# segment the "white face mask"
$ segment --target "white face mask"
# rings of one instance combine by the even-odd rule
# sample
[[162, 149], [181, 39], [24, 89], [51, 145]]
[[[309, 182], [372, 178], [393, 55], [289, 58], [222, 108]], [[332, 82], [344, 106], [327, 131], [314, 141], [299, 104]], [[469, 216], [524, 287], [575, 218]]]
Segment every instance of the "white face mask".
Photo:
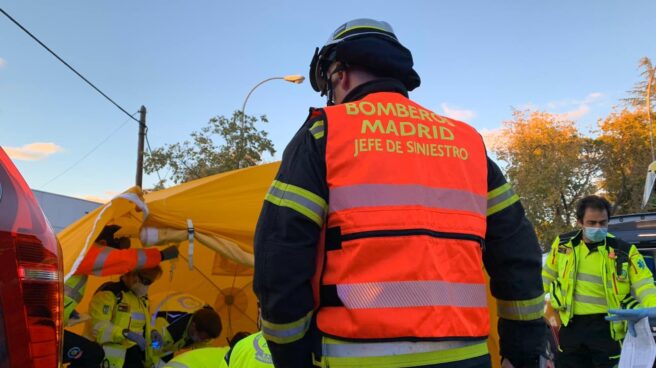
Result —
[[130, 290], [139, 297], [143, 297], [147, 296], [149, 287], [140, 282], [136, 282], [131, 286]]

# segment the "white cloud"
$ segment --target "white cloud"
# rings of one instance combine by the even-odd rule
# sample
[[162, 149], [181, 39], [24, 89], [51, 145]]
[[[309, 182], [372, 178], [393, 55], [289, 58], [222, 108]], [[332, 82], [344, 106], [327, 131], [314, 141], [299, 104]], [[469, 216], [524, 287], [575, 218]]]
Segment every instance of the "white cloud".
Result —
[[6, 66], [7, 64], [6, 60], [0, 57], [0, 68], [2, 68]]
[[456, 107], [449, 107], [446, 103], [442, 103], [441, 106], [444, 112], [444, 115], [450, 118], [467, 122], [474, 118], [476, 114], [472, 110], [460, 109]]
[[487, 129], [482, 129], [479, 131], [482, 136], [488, 151], [493, 151], [498, 148], [503, 146], [505, 143], [505, 138], [502, 134], [501, 128], [496, 129], [491, 130]]
[[580, 104], [576, 109], [562, 113], [558, 114], [561, 118], [569, 120], [573, 120], [575, 121], [581, 118], [590, 112], [590, 107], [586, 104]]
[[7, 146], [3, 147], [5, 151], [12, 159], [17, 160], [35, 161], [44, 159], [53, 154], [63, 151], [63, 148], [54, 143], [48, 142], [36, 142], [28, 144], [21, 147], [9, 147]]
[[[606, 95], [600, 92], [591, 92], [582, 99], [567, 99], [551, 101], [545, 104], [545, 109], [565, 119], [576, 121], [588, 114], [591, 110], [590, 104], [591, 105], [601, 102], [606, 98]], [[528, 110], [540, 110], [540, 107], [530, 103], [524, 106]]]

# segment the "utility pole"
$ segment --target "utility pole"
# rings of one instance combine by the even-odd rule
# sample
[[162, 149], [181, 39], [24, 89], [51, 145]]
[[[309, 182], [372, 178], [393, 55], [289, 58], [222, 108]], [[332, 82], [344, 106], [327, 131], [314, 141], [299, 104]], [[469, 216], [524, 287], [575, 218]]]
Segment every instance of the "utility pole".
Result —
[[142, 187], [143, 165], [144, 143], [145, 139], [146, 127], [146, 108], [142, 105], [139, 111], [140, 112], [139, 125], [138, 149], [137, 156], [136, 186]]

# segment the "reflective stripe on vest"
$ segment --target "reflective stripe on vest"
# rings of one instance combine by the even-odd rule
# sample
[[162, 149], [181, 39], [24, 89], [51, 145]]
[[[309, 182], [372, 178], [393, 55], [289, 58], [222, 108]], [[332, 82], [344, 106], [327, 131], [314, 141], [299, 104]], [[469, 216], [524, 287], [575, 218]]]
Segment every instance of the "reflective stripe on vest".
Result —
[[330, 339], [324, 342], [324, 347], [323, 354], [328, 357], [368, 357], [417, 353], [424, 353], [448, 350], [466, 347], [476, 345], [480, 345], [482, 341], [446, 341], [400, 342], [372, 343], [353, 343], [349, 342], [329, 343]]
[[[579, 281], [584, 281], [604, 286], [603, 280], [601, 276], [593, 275], [582, 272], [578, 272], [576, 276], [578, 282]], [[605, 286], [610, 289], [610, 288], [614, 288], [611, 280], [608, 280]]]
[[336, 285], [338, 296], [346, 308], [351, 309], [380, 308], [394, 308], [440, 306], [474, 307], [481, 308], [487, 307], [486, 290], [485, 285], [477, 284], [452, 283], [440, 281], [400, 281], [395, 282], [388, 282], [353, 284]]
[[432, 188], [420, 185], [374, 184], [361, 184], [331, 188], [330, 193], [329, 213], [363, 207], [390, 206], [410, 206], [415, 205], [427, 207], [437, 210], [445, 209], [476, 213], [482, 215], [486, 213], [485, 197], [469, 192], [455, 189], [441, 188]]
[[574, 300], [575, 302], [591, 304], [603, 306], [607, 306], [608, 304], [605, 298], [601, 297], [596, 297], [578, 294], [574, 294]]
[[322, 344], [323, 350], [322, 355], [323, 365], [335, 368], [345, 367], [409, 367], [433, 365], [460, 361], [475, 358], [488, 354], [488, 349], [486, 341], [445, 341], [435, 342], [431, 341], [417, 342], [354, 343], [345, 342], [324, 337]]
[[[485, 236], [489, 200], [497, 200], [503, 206], [514, 196], [490, 199], [487, 186], [487, 160], [481, 135], [466, 124], [438, 116], [397, 93], [382, 92], [367, 95], [363, 100], [325, 108], [326, 172], [329, 194], [328, 211], [324, 227], [325, 236], [318, 248], [320, 265], [314, 279], [315, 296], [319, 297], [316, 318], [318, 329], [327, 335], [347, 339], [389, 339], [484, 338], [490, 333], [481, 245]], [[507, 195], [505, 188], [498, 195]]]

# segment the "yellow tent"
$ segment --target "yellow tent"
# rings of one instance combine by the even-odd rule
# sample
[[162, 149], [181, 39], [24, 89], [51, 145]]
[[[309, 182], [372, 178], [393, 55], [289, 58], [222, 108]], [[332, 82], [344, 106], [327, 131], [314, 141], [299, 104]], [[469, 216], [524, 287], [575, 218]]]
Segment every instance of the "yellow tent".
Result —
[[[180, 244], [180, 257], [178, 261], [163, 263], [164, 276], [150, 287], [152, 312], [169, 295], [176, 293], [190, 294], [212, 306], [220, 313], [224, 327], [222, 335], [217, 341], [217, 345], [224, 345], [227, 338], [239, 331], [256, 331], [257, 302], [252, 292], [253, 238], [255, 227], [265, 194], [279, 167], [279, 162], [215, 175], [144, 195], [139, 188], [134, 187], [87, 215], [58, 234], [64, 254], [64, 268], [67, 279], [74, 273], [89, 247], [106, 224], [114, 224], [122, 226], [116, 236], [129, 236], [133, 246]], [[77, 310], [82, 313], [86, 312], [89, 300], [96, 288], [111, 278], [90, 277], [86, 295]], [[492, 353], [498, 351], [496, 327], [492, 325], [490, 343]], [[494, 303], [491, 303], [491, 320], [496, 321]], [[493, 361], [498, 364], [498, 359], [493, 355]], [[76, 326], [79, 333], [82, 327]]]

